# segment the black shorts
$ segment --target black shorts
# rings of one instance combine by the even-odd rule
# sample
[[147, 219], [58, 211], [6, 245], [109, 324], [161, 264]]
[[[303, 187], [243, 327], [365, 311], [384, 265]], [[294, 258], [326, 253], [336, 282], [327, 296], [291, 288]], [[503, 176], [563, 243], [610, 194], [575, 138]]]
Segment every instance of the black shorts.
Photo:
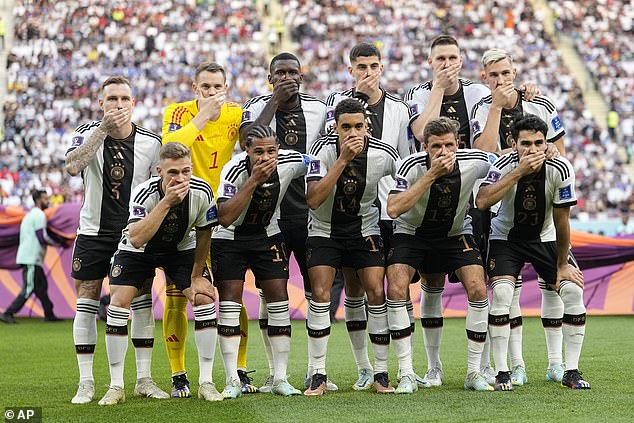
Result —
[[78, 235], [75, 241], [73, 252], [73, 257], [71, 275], [76, 280], [84, 281], [102, 279], [108, 275], [111, 265], [111, 260], [117, 249], [121, 236], [94, 236]]
[[386, 260], [387, 262], [387, 254], [390, 250], [392, 246], [392, 239], [394, 235], [394, 222], [391, 220], [380, 220], [379, 225], [381, 236], [383, 240], [384, 250]]
[[491, 214], [490, 210], [482, 211], [475, 208], [471, 208], [468, 213], [472, 218], [471, 224], [472, 226], [474, 239], [484, 258], [487, 255], [488, 239], [490, 231], [491, 219]]
[[111, 285], [118, 285], [133, 286], [141, 288], [145, 280], [154, 277], [156, 268], [162, 267], [166, 275], [176, 286], [181, 291], [191, 286], [191, 276], [195, 258], [195, 249], [173, 253], [169, 255], [124, 251], [119, 251], [114, 255], [109, 277]]
[[352, 268], [357, 270], [369, 267], [385, 267], [385, 262], [383, 241], [380, 235], [372, 235], [364, 238], [346, 239], [334, 239], [322, 237], [309, 237], [306, 242], [307, 248], [307, 264], [308, 268], [319, 266], [328, 266], [338, 269], [342, 267]]
[[[502, 240], [491, 240], [489, 243], [489, 251], [487, 261], [487, 271], [489, 278], [498, 276], [519, 275], [525, 263], [529, 263], [533, 265], [538, 275], [549, 285], [554, 285], [556, 282], [557, 268], [557, 241], [543, 242], [529, 242], [521, 243]], [[569, 250], [568, 263], [578, 268], [578, 264]]]
[[394, 235], [393, 242], [393, 247], [388, 254], [388, 266], [394, 264], [406, 264], [425, 274], [438, 273], [450, 273], [469, 265], [482, 265], [482, 258], [473, 236], [469, 234], [434, 240], [426, 240], [413, 235], [399, 233]]
[[300, 218], [299, 219], [287, 220], [278, 220], [278, 224], [284, 238], [288, 256], [293, 253], [303, 278], [305, 292], [310, 292], [310, 283], [306, 263], [306, 240], [308, 236], [307, 218]]
[[223, 281], [236, 280], [244, 281], [246, 271], [249, 267], [255, 276], [256, 281], [261, 281], [277, 279], [289, 279], [289, 262], [283, 235], [280, 233], [268, 238], [253, 240], [240, 240], [212, 239], [211, 245], [212, 273], [216, 284]]

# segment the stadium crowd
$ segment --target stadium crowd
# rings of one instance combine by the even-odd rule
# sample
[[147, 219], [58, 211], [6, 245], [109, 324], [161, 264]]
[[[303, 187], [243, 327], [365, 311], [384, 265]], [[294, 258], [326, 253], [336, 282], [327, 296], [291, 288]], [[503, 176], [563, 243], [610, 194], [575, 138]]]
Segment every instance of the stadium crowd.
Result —
[[[266, 91], [266, 59], [260, 19], [253, 2], [246, 0], [218, 1], [173, 0], [160, 3], [138, 0], [122, 3], [80, 0], [60, 2], [15, 2], [15, 40], [8, 59], [8, 98], [5, 104], [4, 138], [0, 144], [0, 195], [4, 204], [28, 204], [28, 194], [33, 187], [46, 187], [53, 196], [52, 203], [81, 200], [81, 180], [68, 178], [60, 169], [74, 125], [97, 118], [96, 86], [109, 74], [119, 73], [133, 80], [137, 102], [133, 121], [159, 133], [163, 109], [172, 101], [181, 101], [190, 96], [191, 66], [205, 59], [221, 62], [229, 69], [230, 99], [239, 102]], [[331, 92], [351, 87], [353, 81], [347, 70], [349, 49], [359, 41], [377, 42], [384, 55], [383, 87], [401, 97], [413, 86], [432, 77], [426, 60], [430, 40], [442, 31], [455, 35], [461, 43], [464, 62], [461, 76], [480, 82], [481, 56], [487, 48], [498, 47], [512, 51], [518, 70], [518, 81], [533, 81], [557, 106], [566, 129], [567, 154], [576, 166], [580, 205], [574, 211], [591, 214], [613, 210], [632, 197], [632, 182], [616, 154], [617, 145], [601, 130], [585, 107], [580, 89], [563, 63], [555, 45], [545, 33], [541, 16], [525, 1], [500, 0], [492, 3], [483, 0], [426, 2], [407, 0], [374, 0], [370, 2], [283, 0], [285, 24], [305, 68], [305, 91], [323, 99]], [[631, 8], [626, 1], [583, 2], [579, 10], [569, 2], [553, 5], [559, 30], [575, 32], [579, 49], [605, 98], [619, 110], [626, 146], [632, 144], [632, 99], [614, 93], [632, 92]]]

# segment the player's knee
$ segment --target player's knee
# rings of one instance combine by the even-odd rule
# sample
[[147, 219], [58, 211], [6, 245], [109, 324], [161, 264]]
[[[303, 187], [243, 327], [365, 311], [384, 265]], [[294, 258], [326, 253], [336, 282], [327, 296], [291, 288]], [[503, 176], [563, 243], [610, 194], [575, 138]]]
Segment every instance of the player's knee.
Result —
[[324, 284], [315, 284], [312, 288], [312, 301], [319, 303], [330, 302], [330, 290], [325, 288]]
[[391, 300], [403, 300], [407, 299], [409, 284], [406, 282], [405, 284], [401, 283], [388, 283], [387, 293], [387, 297]]
[[368, 303], [373, 305], [382, 304], [385, 302], [385, 292], [382, 284], [377, 284], [377, 286], [372, 287], [366, 290], [366, 294], [368, 299]]
[[445, 279], [444, 275], [436, 275], [422, 274], [421, 277], [421, 285], [424, 285], [428, 287], [444, 287]]
[[564, 310], [569, 310], [572, 308], [578, 309], [580, 306], [584, 308], [583, 301], [583, 289], [577, 285], [571, 282], [566, 283], [561, 285], [563, 285], [560, 290], [559, 293], [563, 302]]
[[214, 302], [213, 298], [210, 297], [204, 294], [198, 293], [193, 296], [193, 297], [191, 302], [193, 307], [194, 306], [200, 306], [210, 304]]
[[492, 305], [496, 308], [501, 308], [505, 310], [509, 310], [512, 302], [514, 289], [513, 282], [507, 279], [499, 279], [492, 283], [493, 286], [492, 291]]

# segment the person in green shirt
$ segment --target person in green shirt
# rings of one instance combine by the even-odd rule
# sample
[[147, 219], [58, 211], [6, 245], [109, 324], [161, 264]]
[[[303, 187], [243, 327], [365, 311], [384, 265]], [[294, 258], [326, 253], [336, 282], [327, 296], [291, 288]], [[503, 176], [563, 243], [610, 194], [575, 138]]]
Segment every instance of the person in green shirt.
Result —
[[48, 193], [42, 190], [33, 190], [32, 197], [35, 205], [26, 215], [20, 225], [20, 240], [16, 259], [16, 263], [23, 268], [23, 287], [21, 291], [5, 312], [0, 314], [0, 321], [7, 323], [17, 323], [13, 315], [22, 308], [33, 292], [41, 302], [45, 316], [45, 321], [50, 322], [61, 321], [53, 314], [53, 305], [47, 293], [48, 284], [47, 279], [42, 267], [47, 245], [58, 245], [55, 241], [48, 236], [46, 231], [47, 221], [44, 211], [49, 205]]

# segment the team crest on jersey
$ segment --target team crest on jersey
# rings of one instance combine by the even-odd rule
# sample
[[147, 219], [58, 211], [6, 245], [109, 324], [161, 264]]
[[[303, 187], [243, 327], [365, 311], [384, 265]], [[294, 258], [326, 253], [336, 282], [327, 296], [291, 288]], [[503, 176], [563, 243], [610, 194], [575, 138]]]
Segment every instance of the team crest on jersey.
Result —
[[320, 172], [320, 160], [312, 160], [310, 163], [309, 171], [309, 175], [313, 175], [321, 173]]
[[396, 188], [398, 189], [402, 189], [404, 190], [408, 188], [408, 182], [406, 179], [399, 177], [397, 177], [396, 180]]
[[120, 276], [122, 272], [123, 268], [121, 265], [117, 264], [112, 267], [111, 274], [112, 277], [115, 278]]
[[146, 209], [144, 208], [146, 207], [134, 205], [132, 209], [132, 216], [136, 218], [142, 218], [146, 217]]
[[171, 123], [168, 128], [168, 132], [174, 132], [182, 128], [181, 127], [179, 124], [175, 123]]
[[557, 131], [561, 129], [563, 126], [560, 118], [557, 114], [551, 121], [551, 123], [555, 131]]
[[223, 195], [228, 198], [232, 198], [237, 192], [237, 188], [234, 186], [229, 184], [225, 184], [224, 186]]
[[71, 146], [73, 147], [77, 147], [83, 144], [84, 138], [83, 136], [76, 136], [72, 138], [72, 142]]
[[233, 140], [237, 138], [238, 134], [238, 126], [235, 124], [231, 124], [228, 130], [227, 136], [229, 140]]
[[572, 198], [572, 187], [570, 184], [565, 187], [561, 188], [559, 188], [559, 199], [562, 200], [567, 200]]
[[77, 272], [81, 270], [82, 266], [82, 264], [81, 259], [77, 258], [76, 257], [73, 261], [72, 265], [73, 271]]
[[494, 183], [498, 181], [501, 175], [500, 172], [499, 172], [495, 170], [490, 170], [485, 181], [486, 182], [490, 183]]
[[214, 205], [206, 211], [206, 218], [207, 222], [211, 222], [216, 221], [218, 216], [217, 209], [215, 205]]

